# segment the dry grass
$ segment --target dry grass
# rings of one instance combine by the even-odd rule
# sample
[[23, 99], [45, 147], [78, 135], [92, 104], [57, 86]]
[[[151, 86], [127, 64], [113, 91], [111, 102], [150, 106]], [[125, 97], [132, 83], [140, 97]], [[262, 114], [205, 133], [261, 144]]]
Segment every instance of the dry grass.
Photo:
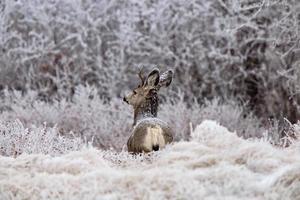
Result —
[[284, 149], [274, 147], [264, 140], [243, 140], [234, 133], [230, 132], [225, 128], [212, 121], [205, 121], [195, 128], [190, 141], [175, 142], [162, 151], [149, 155], [143, 155], [135, 157], [124, 152], [103, 151], [92, 148], [86, 148], [57, 157], [52, 157], [48, 155], [37, 154], [29, 155], [25, 154], [16, 158], [0, 157], [0, 198], [4, 200], [9, 199], [119, 199], [227, 199], [300, 199], [300, 172], [299, 141]]

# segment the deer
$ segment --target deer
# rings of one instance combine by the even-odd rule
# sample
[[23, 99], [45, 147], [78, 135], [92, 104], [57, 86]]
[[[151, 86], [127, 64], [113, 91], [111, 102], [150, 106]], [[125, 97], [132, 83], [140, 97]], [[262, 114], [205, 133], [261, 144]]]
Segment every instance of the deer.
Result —
[[173, 132], [169, 125], [164, 121], [157, 117], [158, 105], [158, 93], [161, 87], [167, 87], [171, 84], [173, 75], [173, 71], [169, 70], [160, 75], [159, 69], [153, 69], [146, 78], [143, 74], [141, 69], [138, 75], [142, 82], [133, 90], [131, 94], [124, 96], [123, 101], [132, 106], [134, 111], [133, 129], [127, 143], [128, 152], [136, 154], [137, 153], [149, 153], [153, 151], [157, 151], [165, 147], [165, 146], [173, 141]]

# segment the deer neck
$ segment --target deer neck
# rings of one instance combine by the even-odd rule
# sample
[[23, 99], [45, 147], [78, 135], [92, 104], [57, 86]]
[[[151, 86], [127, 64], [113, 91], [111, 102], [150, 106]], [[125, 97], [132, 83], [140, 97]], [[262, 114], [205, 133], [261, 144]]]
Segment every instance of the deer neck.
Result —
[[157, 117], [158, 101], [158, 97], [156, 96], [149, 99], [148, 99], [142, 104], [134, 108], [134, 121], [133, 126], [136, 125], [137, 122], [142, 119], [152, 117], [152, 118], [156, 118]]

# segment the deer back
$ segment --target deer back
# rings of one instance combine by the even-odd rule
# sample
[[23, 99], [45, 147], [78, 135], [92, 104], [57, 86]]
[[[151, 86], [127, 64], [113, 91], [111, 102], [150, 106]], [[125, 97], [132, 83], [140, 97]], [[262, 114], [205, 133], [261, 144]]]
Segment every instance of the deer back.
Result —
[[138, 153], [156, 151], [162, 148], [167, 144], [172, 142], [173, 138], [173, 136], [171, 128], [163, 121], [157, 118], [147, 118], [138, 122], [134, 128], [130, 137], [127, 144], [128, 150], [130, 152]]

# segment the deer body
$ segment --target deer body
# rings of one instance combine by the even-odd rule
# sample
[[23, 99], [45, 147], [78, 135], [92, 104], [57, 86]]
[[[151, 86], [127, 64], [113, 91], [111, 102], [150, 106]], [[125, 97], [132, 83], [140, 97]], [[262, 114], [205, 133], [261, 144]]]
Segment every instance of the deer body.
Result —
[[172, 79], [172, 71], [168, 71], [160, 76], [159, 71], [155, 69], [148, 76], [146, 81], [141, 75], [140, 77], [142, 80], [142, 84], [135, 89], [131, 95], [124, 97], [124, 101], [133, 106], [134, 110], [134, 117], [133, 130], [131, 135], [128, 140], [127, 145], [129, 152], [138, 153], [156, 151], [162, 148], [167, 144], [172, 142], [173, 138], [172, 129], [167, 125], [168, 124], [157, 117], [158, 101], [158, 97], [157, 93], [162, 86], [167, 86], [171, 83]]
[[167, 144], [172, 142], [173, 138], [172, 133], [172, 131], [168, 125], [164, 122], [163, 121], [156, 118], [146, 118], [137, 123], [132, 132], [132, 134], [128, 140], [127, 145], [129, 153], [130, 152], [138, 153], [156, 151], [162, 148]]

